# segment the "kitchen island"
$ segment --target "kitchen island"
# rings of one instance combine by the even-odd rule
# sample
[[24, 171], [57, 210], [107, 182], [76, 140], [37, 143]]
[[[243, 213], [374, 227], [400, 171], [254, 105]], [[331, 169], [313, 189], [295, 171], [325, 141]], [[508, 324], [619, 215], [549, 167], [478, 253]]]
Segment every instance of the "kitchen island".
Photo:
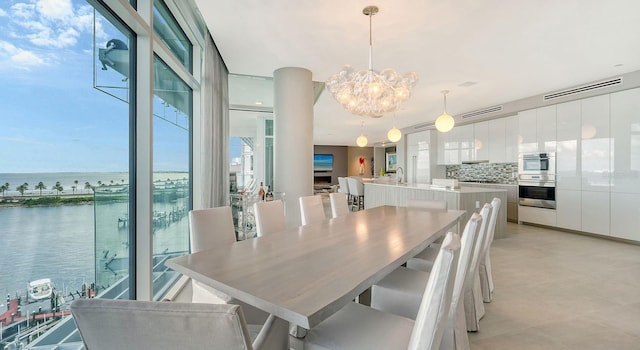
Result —
[[473, 212], [478, 212], [480, 207], [486, 203], [490, 203], [495, 196], [501, 200], [501, 207], [497, 217], [494, 238], [502, 238], [506, 237], [506, 230], [507, 216], [506, 212], [507, 200], [507, 190], [503, 190], [494, 188], [462, 187], [453, 189], [440, 187], [424, 184], [409, 184], [381, 183], [374, 182], [364, 182], [364, 205], [365, 209], [386, 205], [401, 206], [406, 206], [409, 199], [428, 200], [443, 200], [447, 202], [449, 209], [458, 209], [467, 211], [460, 219], [461, 225], [465, 225]]

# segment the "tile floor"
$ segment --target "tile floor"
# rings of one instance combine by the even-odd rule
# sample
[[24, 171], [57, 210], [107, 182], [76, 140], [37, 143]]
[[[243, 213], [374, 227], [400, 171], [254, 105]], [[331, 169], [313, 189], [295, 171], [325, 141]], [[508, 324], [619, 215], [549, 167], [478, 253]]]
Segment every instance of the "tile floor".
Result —
[[527, 349], [640, 349], [640, 246], [531, 226], [508, 223], [508, 237], [494, 241], [491, 250], [495, 289], [493, 302], [485, 305], [486, 313], [480, 324], [479, 333], [469, 333], [472, 350]]

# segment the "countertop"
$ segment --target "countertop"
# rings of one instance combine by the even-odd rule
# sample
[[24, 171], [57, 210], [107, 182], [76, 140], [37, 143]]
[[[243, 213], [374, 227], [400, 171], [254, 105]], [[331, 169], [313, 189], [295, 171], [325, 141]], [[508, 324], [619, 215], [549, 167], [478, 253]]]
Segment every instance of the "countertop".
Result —
[[397, 184], [394, 182], [385, 182], [374, 181], [370, 182], [364, 182], [365, 186], [369, 186], [373, 185], [378, 186], [384, 186], [401, 188], [416, 189], [421, 190], [442, 191], [447, 192], [464, 194], [469, 193], [481, 193], [501, 191], [506, 191], [506, 190], [494, 188], [472, 187], [467, 187], [463, 186], [459, 188], [455, 188], [435, 186], [430, 185], [426, 184], [415, 184], [403, 183]]

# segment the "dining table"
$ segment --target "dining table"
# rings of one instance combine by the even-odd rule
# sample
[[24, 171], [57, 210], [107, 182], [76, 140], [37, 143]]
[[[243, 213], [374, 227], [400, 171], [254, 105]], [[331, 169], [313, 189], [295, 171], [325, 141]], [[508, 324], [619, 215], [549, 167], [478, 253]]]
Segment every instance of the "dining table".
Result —
[[455, 226], [465, 211], [461, 210], [433, 210], [407, 207], [381, 206], [351, 213], [347, 215], [289, 229], [276, 233], [170, 259], [166, 262], [167, 266], [193, 279], [210, 286], [228, 295], [306, 329], [310, 329], [330, 316]]

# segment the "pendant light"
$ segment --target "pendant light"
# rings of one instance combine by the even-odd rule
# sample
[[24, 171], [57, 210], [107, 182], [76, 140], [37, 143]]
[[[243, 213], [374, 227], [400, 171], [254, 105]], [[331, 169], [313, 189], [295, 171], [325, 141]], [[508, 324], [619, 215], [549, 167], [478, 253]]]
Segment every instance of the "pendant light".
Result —
[[394, 112], [393, 121], [393, 128], [388, 131], [387, 136], [389, 140], [389, 141], [394, 142], [394, 143], [399, 141], [402, 137], [402, 134], [400, 130], [396, 128], [395, 123], [395, 114]]
[[363, 126], [364, 122], [362, 122], [361, 125], [361, 134], [356, 140], [356, 144], [360, 147], [364, 147], [367, 145], [368, 141], [368, 140], [364, 134], [363, 133]]
[[444, 89], [442, 92], [443, 93], [444, 101], [443, 113], [436, 119], [435, 124], [436, 129], [441, 132], [447, 132], [451, 130], [455, 125], [455, 121], [453, 117], [446, 112], [446, 95], [449, 91]]

